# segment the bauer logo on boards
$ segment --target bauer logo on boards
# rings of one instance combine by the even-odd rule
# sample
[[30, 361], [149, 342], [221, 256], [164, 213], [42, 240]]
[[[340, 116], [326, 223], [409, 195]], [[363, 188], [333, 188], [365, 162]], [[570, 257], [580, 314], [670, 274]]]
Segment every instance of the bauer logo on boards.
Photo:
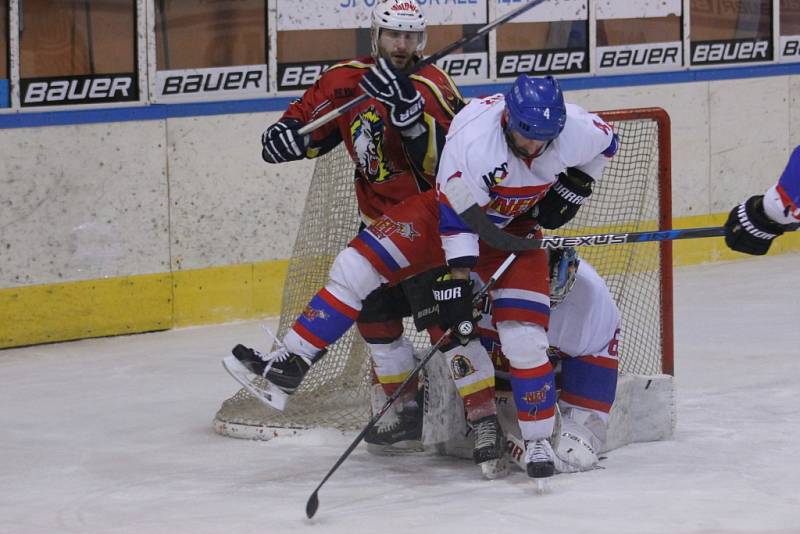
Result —
[[547, 50], [524, 52], [504, 52], [498, 54], [498, 76], [515, 76], [521, 74], [562, 74], [582, 72], [588, 71], [588, 56], [584, 50]]
[[783, 61], [795, 62], [800, 61], [800, 36], [781, 36], [780, 49], [780, 59]]
[[266, 68], [260, 68], [248, 69], [223, 71], [215, 70], [200, 72], [172, 72], [160, 78], [159, 89], [160, 95], [225, 93], [253, 90], [266, 93]]
[[598, 68], [602, 70], [635, 70], [646, 71], [663, 70], [678, 67], [682, 64], [681, 43], [676, 42], [672, 43], [658, 43], [639, 45], [630, 45], [607, 47], [598, 47], [597, 51], [598, 61]]
[[279, 90], [284, 90], [303, 89], [309, 87], [314, 84], [321, 75], [336, 62], [301, 63], [283, 63], [278, 65], [278, 86]]
[[744, 40], [714, 41], [692, 42], [691, 47], [691, 61], [693, 65], [767, 61], [772, 60], [772, 45], [769, 39], [746, 39]]
[[135, 82], [133, 74], [113, 74], [109, 75], [100, 75], [48, 78], [25, 79], [21, 80], [21, 106], [46, 106], [88, 104], [133, 101], [138, 100], [139, 96], [138, 86]]

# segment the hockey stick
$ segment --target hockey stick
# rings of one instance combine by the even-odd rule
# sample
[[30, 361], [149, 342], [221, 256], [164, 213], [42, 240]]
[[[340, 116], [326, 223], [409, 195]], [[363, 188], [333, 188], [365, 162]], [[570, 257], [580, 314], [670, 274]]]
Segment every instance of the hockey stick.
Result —
[[[472, 35], [464, 36], [415, 64], [407, 73], [409, 75], [414, 73], [446, 56], [455, 50], [464, 46], [478, 39], [497, 27], [513, 19], [547, 0], [533, 0], [527, 3], [480, 28]], [[308, 123], [298, 130], [299, 135], [305, 135], [330, 122], [360, 103], [370, 98], [368, 94], [362, 94], [343, 105]]]
[[540, 239], [530, 239], [515, 236], [507, 233], [492, 223], [477, 205], [474, 205], [460, 214], [469, 227], [478, 234], [480, 238], [493, 248], [504, 251], [518, 251], [538, 249], [558, 249], [566, 247], [583, 246], [601, 246], [633, 243], [714, 237], [720, 237], [724, 235], [725, 231], [723, 227], [708, 227], [637, 232], [597, 234], [572, 237], [546, 236]]
[[531, 242], [527, 249], [554, 249], [577, 246], [598, 246], [659, 241], [666, 241], [724, 236], [725, 231], [723, 227], [702, 227], [698, 228], [663, 230], [644, 232], [612, 233], [571, 237], [547, 236], [540, 239], [528, 239], [516, 238], [522, 241]]
[[[368, 423], [339, 458], [310, 496], [306, 506], [306, 516], [311, 519], [315, 514], [319, 505], [318, 492], [324, 484], [359, 444], [370, 430], [372, 430], [380, 419], [393, 404], [409, 383], [418, 375], [421, 370], [434, 355], [443, 342], [451, 332], [453, 328], [449, 328], [429, 350], [391, 396], [387, 400], [381, 409], [372, 417]], [[488, 292], [516, 258], [516, 254], [512, 253], [506, 259], [497, 269], [473, 298], [473, 303], [477, 304]]]

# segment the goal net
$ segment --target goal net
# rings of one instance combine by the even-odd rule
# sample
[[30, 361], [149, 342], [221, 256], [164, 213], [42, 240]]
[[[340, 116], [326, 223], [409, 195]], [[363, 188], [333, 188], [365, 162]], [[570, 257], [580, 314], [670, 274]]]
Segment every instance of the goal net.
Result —
[[[563, 236], [574, 236], [598, 233], [651, 231], [671, 228], [670, 138], [669, 119], [665, 111], [659, 108], [599, 112], [620, 137], [620, 146], [588, 200], [568, 226], [551, 233]], [[328, 354], [312, 367], [297, 391], [290, 397], [284, 413], [267, 407], [243, 389], [224, 402], [213, 420], [216, 432], [232, 437], [269, 439], [283, 430], [324, 426], [345, 429], [362, 428], [370, 418], [369, 388], [371, 384], [368, 353], [364, 343], [353, 328], [328, 350]], [[672, 287], [671, 242], [655, 242], [597, 247], [579, 247], [579, 256], [590, 262], [605, 279], [621, 311], [622, 325], [619, 348], [621, 373], [645, 375], [663, 373], [672, 374]], [[287, 331], [314, 293], [326, 283], [330, 265], [336, 256], [358, 232], [359, 220], [353, 183], [354, 165], [342, 146], [317, 160], [285, 283], [278, 333], [279, 338]], [[417, 333], [409, 319], [406, 323], [406, 334], [421, 353], [428, 347], [427, 332]]]

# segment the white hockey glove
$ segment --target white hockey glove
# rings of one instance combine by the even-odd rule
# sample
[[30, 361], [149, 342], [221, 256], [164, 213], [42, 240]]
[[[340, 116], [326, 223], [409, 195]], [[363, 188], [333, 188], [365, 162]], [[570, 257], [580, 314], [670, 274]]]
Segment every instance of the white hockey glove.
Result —
[[304, 158], [309, 141], [310, 135], [300, 136], [297, 131], [304, 125], [299, 120], [293, 119], [285, 118], [272, 125], [263, 132], [262, 137], [262, 158], [268, 163], [280, 163], [302, 159]]
[[389, 109], [391, 124], [396, 128], [402, 130], [412, 127], [422, 117], [424, 106], [424, 99], [407, 76], [399, 72], [388, 62], [383, 58], [379, 58], [373, 66], [364, 75], [359, 85], [365, 93], [382, 103]]

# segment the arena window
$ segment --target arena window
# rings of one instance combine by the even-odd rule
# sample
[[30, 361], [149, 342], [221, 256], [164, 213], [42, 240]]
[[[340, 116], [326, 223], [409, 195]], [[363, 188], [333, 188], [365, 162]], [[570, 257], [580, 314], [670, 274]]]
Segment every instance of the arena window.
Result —
[[772, 0], [734, 0], [722, 2], [707, 0], [693, 0], [691, 4], [691, 65], [705, 65], [771, 61], [774, 57], [772, 37]]
[[313, 84], [320, 75], [332, 65], [340, 61], [368, 55], [371, 49], [369, 28], [345, 28], [341, 29], [316, 29], [278, 30], [277, 35], [278, 90], [296, 90], [306, 88]]
[[264, 96], [268, 92], [267, 67], [267, 49], [266, 0], [238, 0], [223, 2], [209, 2], [205, 0], [155, 0], [156, 65], [157, 71], [151, 85], [151, 98], [156, 101], [210, 100], [232, 98], [255, 98]]
[[136, 51], [136, 2], [132, 0], [94, 0], [53, 2], [45, 0], [26, 0], [20, 3], [20, 82], [22, 106], [44, 106], [136, 101], [139, 97]]
[[597, 71], [618, 70], [639, 70], [644, 71], [669, 70], [681, 67], [683, 63], [682, 22], [679, 14], [642, 18], [616, 18], [597, 21]]
[[588, 72], [589, 68], [588, 47], [588, 20], [570, 21], [510, 23], [497, 29], [497, 77], [515, 77], [520, 74], [547, 75], [558, 75]]
[[135, 1], [129, 0], [72, 1], [56, 2], [45, 0], [26, 0], [20, 3], [20, 74], [22, 78], [34, 78], [133, 72], [135, 68]]
[[266, 41], [266, 0], [237, 0], [225, 2], [210, 2], [203, 0], [156, 0], [156, 18], [157, 70], [201, 69], [205, 68], [265, 64], [267, 52]]
[[793, 62], [800, 61], [800, 1], [796, 0], [781, 0], [780, 5], [780, 49], [779, 56], [782, 61]]

